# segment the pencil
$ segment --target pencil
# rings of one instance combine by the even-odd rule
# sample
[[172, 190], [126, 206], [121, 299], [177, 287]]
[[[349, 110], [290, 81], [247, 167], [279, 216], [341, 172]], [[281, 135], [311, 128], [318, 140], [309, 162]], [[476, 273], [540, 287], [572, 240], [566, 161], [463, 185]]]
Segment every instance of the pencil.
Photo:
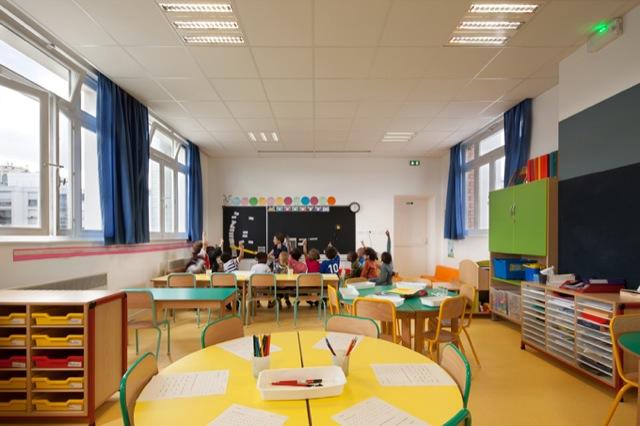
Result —
[[357, 337], [354, 337], [350, 343], [350, 344], [346, 353], [346, 356], [349, 356], [353, 349], [354, 349], [357, 342]]
[[325, 337], [325, 340], [328, 348], [334, 357], [336, 354], [329, 341], [328, 338]]

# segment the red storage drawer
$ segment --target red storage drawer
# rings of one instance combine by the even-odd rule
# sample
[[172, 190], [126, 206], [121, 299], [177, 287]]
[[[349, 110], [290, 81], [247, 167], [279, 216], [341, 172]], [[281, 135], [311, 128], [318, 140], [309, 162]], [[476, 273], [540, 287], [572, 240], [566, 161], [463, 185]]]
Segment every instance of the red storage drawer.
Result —
[[47, 356], [31, 356], [34, 363], [34, 367], [39, 368], [83, 368], [83, 356], [70, 356], [63, 358], [54, 358]]
[[8, 358], [0, 358], [0, 368], [26, 368], [26, 356], [12, 356]]

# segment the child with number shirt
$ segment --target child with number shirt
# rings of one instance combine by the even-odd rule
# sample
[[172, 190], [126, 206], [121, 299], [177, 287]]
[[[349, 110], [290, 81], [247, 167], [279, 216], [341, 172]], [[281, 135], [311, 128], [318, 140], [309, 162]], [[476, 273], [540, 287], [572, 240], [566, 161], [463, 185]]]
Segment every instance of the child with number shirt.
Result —
[[324, 252], [326, 259], [321, 262], [320, 273], [327, 274], [333, 273], [337, 275], [340, 267], [340, 257], [336, 249], [329, 243]]

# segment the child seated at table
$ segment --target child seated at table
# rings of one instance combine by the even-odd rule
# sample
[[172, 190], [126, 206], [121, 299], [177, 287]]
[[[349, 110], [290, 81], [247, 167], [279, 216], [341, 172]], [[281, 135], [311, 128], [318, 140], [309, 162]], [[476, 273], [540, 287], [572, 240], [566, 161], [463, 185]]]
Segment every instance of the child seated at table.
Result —
[[205, 273], [206, 269], [211, 269], [208, 256], [205, 249], [204, 249], [206, 242], [202, 241], [198, 241], [193, 244], [192, 249], [192, 256], [186, 267], [185, 272], [193, 274], [200, 274]]
[[340, 257], [336, 249], [329, 243], [324, 252], [326, 259], [321, 262], [320, 269], [320, 273], [327, 274], [333, 273], [338, 274], [340, 267]]
[[274, 264], [273, 268], [273, 272], [276, 274], [288, 274], [289, 271], [288, 266], [289, 259], [289, 255], [287, 251], [281, 251], [278, 256], [277, 260]]
[[319, 260], [320, 258], [320, 254], [318, 250], [314, 248], [308, 251], [307, 243], [307, 239], [303, 239], [303, 250], [308, 273], [320, 273], [320, 264]]
[[272, 273], [268, 265], [267, 266], [268, 258], [267, 253], [261, 251], [256, 254], [256, 261], [258, 262], [251, 266], [250, 273], [258, 273], [263, 274]]
[[240, 249], [238, 257], [233, 257], [230, 252], [223, 252], [220, 258], [223, 265], [223, 271], [226, 273], [230, 273], [239, 270], [240, 261], [244, 258], [244, 243], [241, 242], [239, 245], [239, 249]]
[[379, 275], [374, 281], [376, 285], [392, 285], [393, 283], [392, 279], [395, 274], [393, 270], [392, 257], [389, 252], [383, 252], [380, 257], [382, 262], [380, 266]]
[[365, 250], [366, 259], [361, 272], [360, 276], [368, 280], [372, 280], [377, 278], [379, 274], [379, 270], [377, 262], [378, 258], [377, 254], [375, 250], [369, 247], [368, 246]]
[[347, 256], [347, 260], [349, 261], [351, 266], [351, 270], [349, 275], [348, 278], [353, 278], [360, 277], [360, 275], [362, 270], [362, 266], [359, 259], [357, 252], [353, 251], [351, 251]]
[[288, 261], [288, 265], [289, 269], [293, 271], [294, 274], [306, 273], [308, 269], [306, 264], [300, 260], [303, 254], [301, 249], [295, 246], [290, 252]]

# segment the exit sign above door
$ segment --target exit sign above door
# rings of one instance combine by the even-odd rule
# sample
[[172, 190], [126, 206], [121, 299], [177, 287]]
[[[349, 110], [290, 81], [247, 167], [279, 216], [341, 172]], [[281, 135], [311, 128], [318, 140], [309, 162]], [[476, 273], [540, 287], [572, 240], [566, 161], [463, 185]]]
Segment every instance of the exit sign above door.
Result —
[[410, 166], [420, 166], [421, 162], [420, 160], [410, 160], [409, 163]]

